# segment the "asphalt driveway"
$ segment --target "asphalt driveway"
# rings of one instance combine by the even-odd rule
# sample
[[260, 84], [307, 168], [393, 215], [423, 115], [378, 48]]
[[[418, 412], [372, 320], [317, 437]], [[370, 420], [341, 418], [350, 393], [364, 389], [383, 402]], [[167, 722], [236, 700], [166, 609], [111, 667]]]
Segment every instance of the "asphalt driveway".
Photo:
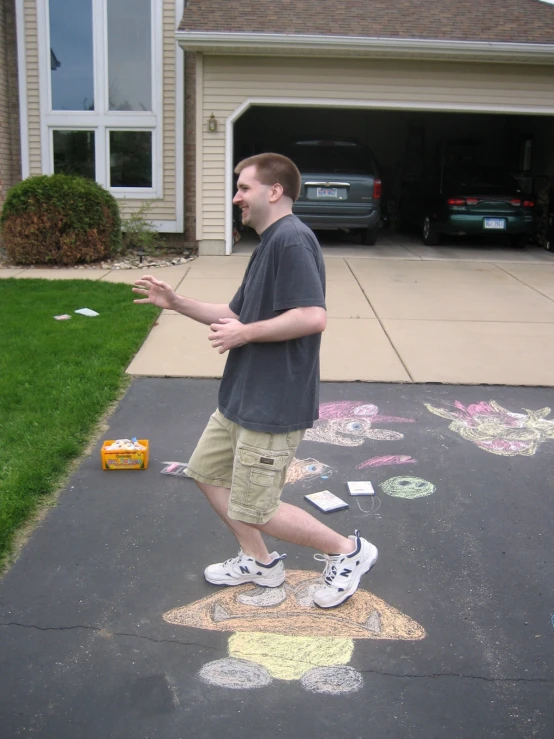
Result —
[[[100, 442], [77, 471], [0, 586], [1, 671], [0, 676], [0, 732], [3, 737], [33, 736], [48, 739], [219, 737], [242, 738], [307, 736], [465, 739], [478, 736], [550, 739], [554, 734], [554, 621], [552, 537], [553, 413], [536, 411], [552, 405], [552, 391], [539, 388], [324, 383], [324, 419], [299, 449], [293, 480], [283, 495], [347, 535], [357, 528], [380, 548], [380, 562], [362, 581], [362, 589], [344, 606], [327, 613], [309, 605], [309, 586], [320, 569], [308, 551], [275, 543], [287, 555], [287, 585], [276, 592], [249, 587], [221, 590], [203, 581], [205, 565], [234, 555], [237, 546], [190, 481], [160, 475], [164, 461], [185, 461], [216, 402], [217, 381], [138, 378], [112, 416], [105, 438], [148, 437], [153, 452], [148, 471], [102, 472], [99, 461]], [[329, 488], [349, 503], [349, 509], [327, 515], [316, 511], [302, 496]], [[372, 481], [376, 497], [350, 498], [345, 482], [351, 479]]]

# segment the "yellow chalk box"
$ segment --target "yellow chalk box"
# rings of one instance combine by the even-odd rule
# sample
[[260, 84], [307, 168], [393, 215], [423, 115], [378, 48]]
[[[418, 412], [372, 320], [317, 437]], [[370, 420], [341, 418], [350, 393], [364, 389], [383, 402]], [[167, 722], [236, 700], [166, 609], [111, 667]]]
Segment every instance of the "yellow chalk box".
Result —
[[140, 470], [147, 469], [149, 458], [149, 440], [140, 439], [136, 441], [145, 449], [110, 449], [110, 447], [116, 443], [116, 440], [104, 440], [101, 451], [102, 468], [105, 470]]

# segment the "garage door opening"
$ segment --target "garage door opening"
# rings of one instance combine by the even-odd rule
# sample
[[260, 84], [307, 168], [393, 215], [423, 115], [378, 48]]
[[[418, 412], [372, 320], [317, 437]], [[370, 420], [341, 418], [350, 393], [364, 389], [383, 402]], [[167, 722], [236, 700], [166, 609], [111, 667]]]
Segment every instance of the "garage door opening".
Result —
[[[234, 122], [233, 165], [244, 158], [265, 151], [284, 152], [292, 141], [308, 138], [337, 139], [355, 139], [369, 147], [377, 159], [382, 183], [382, 214], [379, 241], [391, 242], [391, 235], [409, 234], [417, 243], [421, 243], [423, 223], [410, 210], [410, 204], [428, 179], [441, 169], [445, 161], [474, 162], [490, 165], [514, 177], [523, 191], [533, 197], [535, 222], [530, 242], [543, 247], [547, 246], [554, 207], [554, 117], [536, 115], [368, 109], [349, 109], [285, 106], [252, 105]], [[324, 244], [359, 243], [359, 232], [317, 231], [320, 239]], [[234, 228], [243, 233], [239, 213], [233, 213]]]

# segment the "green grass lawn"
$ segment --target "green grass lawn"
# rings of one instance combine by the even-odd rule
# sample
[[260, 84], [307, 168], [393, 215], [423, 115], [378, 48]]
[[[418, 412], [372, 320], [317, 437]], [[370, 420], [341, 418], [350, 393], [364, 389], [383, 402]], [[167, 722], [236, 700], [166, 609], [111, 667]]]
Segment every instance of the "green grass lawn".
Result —
[[[26, 522], [45, 496], [55, 491], [67, 472], [71, 462], [83, 452], [98, 422], [128, 382], [124, 370], [145, 339], [160, 311], [152, 305], [134, 305], [130, 286], [81, 280], [2, 279], [0, 286], [0, 566], [5, 562], [13, 544], [15, 532]], [[90, 307], [101, 315], [87, 318], [73, 312], [76, 308]], [[72, 316], [69, 321], [56, 321], [52, 316], [66, 313]]]

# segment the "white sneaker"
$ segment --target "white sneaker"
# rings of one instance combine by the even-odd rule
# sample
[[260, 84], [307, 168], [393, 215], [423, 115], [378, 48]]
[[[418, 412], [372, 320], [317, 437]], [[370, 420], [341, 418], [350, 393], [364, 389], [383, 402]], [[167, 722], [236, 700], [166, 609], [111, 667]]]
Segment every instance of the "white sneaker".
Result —
[[322, 577], [325, 585], [313, 593], [313, 602], [321, 608], [327, 608], [339, 605], [352, 596], [357, 589], [362, 575], [370, 570], [377, 560], [378, 556], [378, 548], [361, 537], [357, 529], [355, 535], [349, 537], [357, 547], [351, 554], [317, 554], [313, 556], [315, 560], [327, 562]]
[[237, 557], [228, 559], [224, 562], [211, 565], [206, 568], [204, 572], [205, 579], [212, 584], [232, 586], [251, 582], [261, 586], [270, 587], [278, 587], [285, 581], [285, 571], [282, 560], [287, 556], [275, 552], [271, 553], [272, 561], [268, 564], [264, 564], [247, 555], [240, 549]]

